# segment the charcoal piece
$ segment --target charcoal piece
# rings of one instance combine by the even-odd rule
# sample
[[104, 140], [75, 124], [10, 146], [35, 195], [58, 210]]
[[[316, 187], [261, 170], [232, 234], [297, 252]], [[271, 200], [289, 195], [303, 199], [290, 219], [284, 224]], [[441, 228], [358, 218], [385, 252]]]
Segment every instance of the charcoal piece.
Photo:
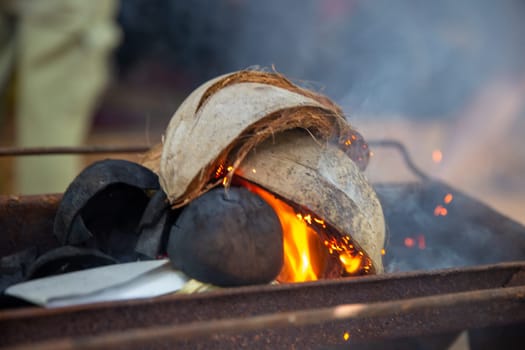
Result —
[[161, 189], [150, 200], [142, 216], [139, 226], [140, 235], [136, 244], [135, 251], [144, 257], [153, 259], [166, 253], [165, 249], [171, 227], [180, 210], [172, 210], [166, 195]]
[[191, 277], [203, 282], [221, 286], [235, 286], [267, 283], [275, 279], [282, 267], [283, 257], [282, 229], [278, 218], [272, 208], [257, 195], [244, 188], [233, 187], [228, 190], [217, 188], [192, 201], [182, 212], [171, 230], [168, 245], [168, 254], [174, 267], [181, 270]]
[[135, 256], [134, 248], [138, 237], [137, 227], [151, 195], [160, 188], [157, 176], [148, 169], [138, 164], [123, 160], [105, 160], [93, 164], [84, 170], [68, 187], [58, 208], [54, 224], [54, 233], [62, 244], [79, 245], [98, 249], [122, 262], [134, 260]]
[[63, 273], [72, 272], [102, 266], [118, 263], [117, 260], [97, 250], [70, 246], [63, 246], [49, 251], [42, 255], [32, 264], [27, 273], [27, 279], [34, 279]]
[[33, 246], [22, 251], [0, 258], [0, 294], [9, 286], [23, 281], [24, 280], [30, 265], [36, 260], [38, 253], [37, 247]]

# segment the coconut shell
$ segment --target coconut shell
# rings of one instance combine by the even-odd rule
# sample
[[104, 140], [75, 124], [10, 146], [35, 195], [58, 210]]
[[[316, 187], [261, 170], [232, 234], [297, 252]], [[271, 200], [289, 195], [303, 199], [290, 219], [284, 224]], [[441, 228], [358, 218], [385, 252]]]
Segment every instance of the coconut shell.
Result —
[[381, 205], [374, 190], [356, 164], [337, 147], [326, 143], [321, 143], [306, 132], [297, 130], [282, 133], [256, 147], [244, 160], [237, 171], [238, 175], [292, 202], [308, 209], [324, 220], [340, 232], [350, 236], [352, 240], [372, 261], [375, 272], [379, 273], [383, 271], [381, 250], [384, 246], [385, 234], [385, 224]]
[[176, 223], [171, 229], [167, 251], [173, 266], [192, 278], [218, 286], [236, 286], [269, 283], [279, 274], [283, 264], [283, 255], [282, 232], [278, 217], [269, 205], [257, 195], [244, 188], [232, 187], [228, 190], [217, 188], [199, 197], [184, 208]]
[[57, 211], [54, 223], [54, 234], [61, 244], [76, 245], [95, 245], [105, 253], [121, 259], [134, 259], [133, 247], [136, 234], [135, 229], [148, 203], [150, 195], [160, 187], [156, 175], [138, 164], [124, 160], [108, 159], [93, 163], [81, 172], [71, 183], [66, 190]]
[[[373, 262], [373, 272], [382, 272], [381, 253], [385, 237], [384, 218], [377, 196], [360, 170], [364, 169], [368, 161], [369, 151], [365, 141], [346, 121], [340, 108], [325, 97], [296, 86], [279, 74], [248, 71], [243, 71], [226, 75], [207, 82], [196, 90], [184, 101], [171, 120], [165, 135], [158, 172], [161, 185], [173, 207], [182, 207], [219, 184], [226, 175], [229, 179], [240, 170], [242, 176], [287, 200], [311, 210], [340, 232], [349, 236]], [[155, 164], [158, 154], [158, 149], [145, 158], [151, 168], [156, 171]], [[294, 129], [303, 129], [291, 133], [286, 132]]]
[[[250, 149], [267, 138], [281, 131], [296, 128], [306, 128], [321, 139], [346, 137], [352, 133], [339, 108], [325, 97], [297, 87], [280, 75], [248, 71], [234, 73], [214, 79], [204, 84], [192, 93], [182, 104], [173, 117], [167, 129], [158, 171], [161, 185], [175, 207], [182, 206], [217, 184], [210, 183], [210, 179], [219, 164], [230, 160], [235, 169]], [[156, 171], [154, 164], [155, 154], [150, 154], [145, 158], [151, 168]]]

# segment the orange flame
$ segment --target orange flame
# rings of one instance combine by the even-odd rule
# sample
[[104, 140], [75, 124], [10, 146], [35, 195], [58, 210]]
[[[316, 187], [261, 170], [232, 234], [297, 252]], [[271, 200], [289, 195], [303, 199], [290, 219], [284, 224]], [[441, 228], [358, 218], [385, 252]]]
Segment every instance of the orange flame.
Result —
[[453, 199], [453, 195], [451, 193], [447, 193], [444, 198], [444, 202], [445, 204], [449, 204], [451, 203]]
[[317, 280], [322, 271], [323, 266], [313, 266], [312, 262], [321, 260], [319, 254], [318, 243], [319, 239], [315, 231], [311, 228], [300, 214], [296, 214], [292, 207], [284, 202], [279, 200], [269, 193], [256, 186], [251, 185], [249, 189], [263, 198], [274, 210], [278, 214], [281, 224], [283, 232], [284, 262], [283, 268], [277, 279], [280, 281], [292, 282], [309, 281]]
[[331, 260], [331, 256], [337, 258], [340, 272], [339, 276], [344, 274], [351, 275], [370, 273], [371, 263], [370, 258], [365, 258], [363, 252], [358, 251], [347, 236], [340, 239], [326, 235], [323, 242], [320, 234], [314, 229], [314, 225], [320, 230], [327, 228], [324, 220], [315, 217], [310, 213], [305, 214], [297, 213], [292, 206], [288, 205], [285, 201], [278, 199], [274, 195], [251, 183], [242, 181], [242, 185], [257, 194], [271, 206], [279, 217], [283, 232], [284, 263], [281, 271], [277, 278], [278, 282], [300, 282], [317, 280], [324, 277]]

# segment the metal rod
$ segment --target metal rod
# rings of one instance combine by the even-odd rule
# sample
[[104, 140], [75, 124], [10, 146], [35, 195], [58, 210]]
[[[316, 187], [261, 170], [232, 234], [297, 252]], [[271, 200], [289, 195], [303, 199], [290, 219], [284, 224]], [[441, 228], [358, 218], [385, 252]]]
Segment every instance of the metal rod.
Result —
[[383, 140], [371, 140], [367, 142], [370, 147], [377, 147], [394, 148], [398, 150], [401, 154], [406, 165], [412, 172], [422, 180], [426, 181], [431, 178], [426, 174], [417, 166], [416, 166], [409, 153], [406, 147], [399, 141], [391, 139], [385, 139]]
[[388, 317], [406, 313], [444, 307], [451, 308], [464, 304], [510, 300], [525, 301], [525, 286], [518, 287], [490, 289], [430, 296], [386, 302], [380, 302], [365, 304], [348, 304], [331, 307], [263, 315], [246, 318], [235, 318], [191, 323], [180, 325], [172, 325], [142, 329], [130, 329], [125, 331], [108, 333], [100, 335], [60, 339], [10, 348], [14, 349], [53, 350], [105, 349], [118, 346], [123, 348], [147, 344], [148, 342], [169, 341], [200, 339], [217, 334], [234, 334], [271, 328], [278, 328], [319, 324], [335, 321], [379, 317]]
[[56, 155], [79, 154], [92, 154], [115, 153], [140, 153], [148, 151], [151, 147], [146, 145], [130, 146], [122, 146], [108, 145], [106, 146], [96, 145], [94, 146], [68, 146], [46, 147], [0, 147], [0, 156], [23, 156], [46, 155]]

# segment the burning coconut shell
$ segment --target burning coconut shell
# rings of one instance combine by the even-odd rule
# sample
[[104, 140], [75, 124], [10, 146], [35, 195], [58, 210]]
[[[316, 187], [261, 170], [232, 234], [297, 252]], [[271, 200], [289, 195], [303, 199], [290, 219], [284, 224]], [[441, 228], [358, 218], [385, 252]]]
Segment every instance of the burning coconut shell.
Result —
[[[362, 136], [347, 123], [341, 109], [326, 97], [296, 86], [280, 74], [255, 71], [241, 71], [219, 77], [200, 86], [185, 100], [172, 118], [166, 132], [162, 149], [156, 146], [146, 157], [143, 164], [159, 174], [160, 183], [173, 207], [182, 207], [221, 183], [228, 187], [235, 174], [263, 187], [287, 202], [308, 210], [344, 237], [346, 244], [363, 257], [360, 261], [368, 261], [366, 272], [377, 273], [383, 271], [380, 252], [384, 242], [384, 220], [381, 208], [374, 191], [360, 171], [366, 167], [369, 157], [368, 147]], [[282, 134], [291, 129], [303, 129], [303, 133]]]
[[275, 194], [312, 212], [318, 217], [330, 224], [337, 232], [344, 233], [350, 237], [357, 251], [364, 251], [374, 263], [372, 272], [382, 272], [381, 255], [385, 237], [385, 226], [384, 217], [380, 203], [375, 192], [355, 163], [338, 148], [328, 143], [321, 144], [310, 135], [302, 130], [293, 130], [276, 135], [274, 139], [268, 139], [251, 152], [243, 161], [237, 172], [239, 176], [252, 182]]

